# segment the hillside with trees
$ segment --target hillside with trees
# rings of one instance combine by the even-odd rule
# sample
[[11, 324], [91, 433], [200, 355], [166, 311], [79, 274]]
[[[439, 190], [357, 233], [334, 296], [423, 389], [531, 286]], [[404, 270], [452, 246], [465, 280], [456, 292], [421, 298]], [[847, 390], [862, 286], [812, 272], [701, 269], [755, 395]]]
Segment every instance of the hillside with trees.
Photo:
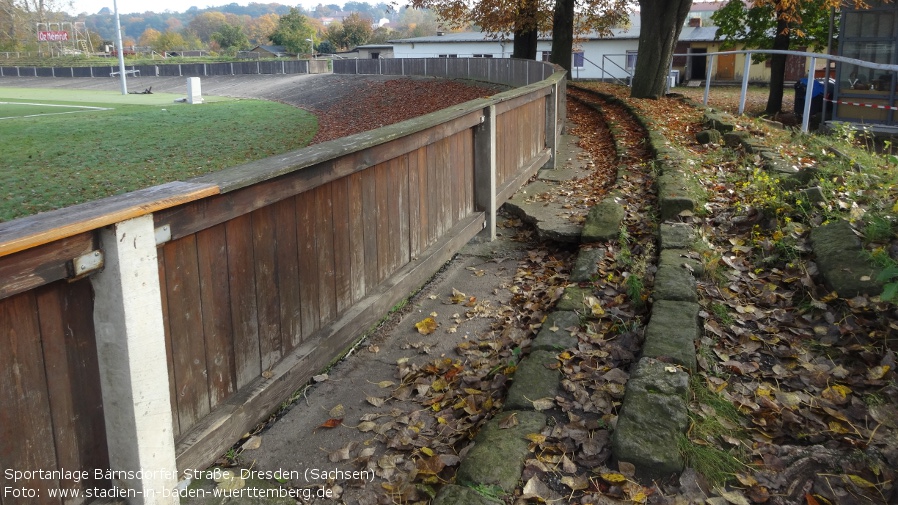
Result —
[[[309, 10], [276, 3], [254, 3], [244, 6], [235, 3], [202, 9], [193, 7], [183, 12], [120, 12], [123, 40], [125, 47], [138, 46], [160, 53], [182, 50], [203, 50], [227, 54], [261, 45], [289, 45], [303, 53], [347, 50], [364, 43], [382, 43], [392, 39], [435, 34], [439, 25], [436, 15], [430, 11], [404, 7], [397, 9], [386, 3], [371, 4], [363, 2], [351, 1], [344, 4], [320, 4]], [[35, 34], [35, 23], [82, 22], [95, 51], [101, 51], [115, 39], [115, 16], [109, 7], [94, 13], [68, 14], [64, 0], [0, 0], [0, 51], [46, 51], [39, 46]], [[282, 25], [286, 22], [304, 25], [302, 39], [285, 44], [275, 42], [287, 40]], [[314, 40], [315, 48], [308, 47], [307, 39]]]

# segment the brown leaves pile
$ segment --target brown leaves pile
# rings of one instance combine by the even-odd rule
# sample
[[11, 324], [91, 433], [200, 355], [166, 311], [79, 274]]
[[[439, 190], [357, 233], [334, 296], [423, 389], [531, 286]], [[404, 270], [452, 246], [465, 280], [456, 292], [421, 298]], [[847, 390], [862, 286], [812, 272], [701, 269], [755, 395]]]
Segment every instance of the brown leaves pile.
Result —
[[366, 81], [366, 89], [356, 95], [333, 104], [322, 110], [313, 110], [318, 119], [319, 129], [310, 144], [319, 143], [393, 124], [443, 109], [450, 106], [497, 93], [497, 89], [488, 85], [476, 86], [455, 81], [428, 79], [398, 78], [385, 81]]

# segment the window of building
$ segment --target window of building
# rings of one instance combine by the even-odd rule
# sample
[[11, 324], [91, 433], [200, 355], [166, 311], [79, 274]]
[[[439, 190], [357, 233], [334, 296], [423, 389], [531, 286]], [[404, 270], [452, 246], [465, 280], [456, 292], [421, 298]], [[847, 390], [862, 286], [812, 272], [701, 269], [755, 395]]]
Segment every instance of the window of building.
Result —
[[439, 54], [438, 57], [441, 58], [456, 58], [459, 56], [456, 54]]
[[626, 53], [626, 68], [629, 70], [635, 69], [637, 59], [638, 51], [628, 50]]
[[551, 51], [542, 51], [541, 54], [541, 61], [546, 62], [550, 61], [551, 53]]
[[583, 51], [574, 51], [573, 54], [573, 68], [583, 68], [585, 59]]
[[374, 59], [379, 59], [380, 52], [372, 52], [371, 54], [371, 58]]
[[472, 56], [475, 58], [492, 58], [494, 57], [493, 54], [473, 54]]

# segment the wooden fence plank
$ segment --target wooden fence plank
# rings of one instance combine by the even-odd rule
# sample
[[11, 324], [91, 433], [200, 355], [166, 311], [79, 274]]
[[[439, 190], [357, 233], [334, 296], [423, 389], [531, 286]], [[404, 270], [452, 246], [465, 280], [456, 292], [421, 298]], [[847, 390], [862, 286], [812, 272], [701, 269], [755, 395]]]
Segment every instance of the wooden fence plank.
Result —
[[315, 246], [316, 221], [315, 212], [315, 199], [312, 191], [296, 196], [297, 212], [297, 236], [299, 255], [298, 259], [300, 279], [300, 289], [302, 330], [303, 342], [320, 328], [318, 282], [318, 258]]
[[210, 408], [214, 408], [236, 391], [236, 371], [233, 344], [233, 325], [230, 302], [230, 290], [227, 266], [227, 239], [224, 225], [219, 225], [199, 232], [196, 236], [197, 243], [201, 306], [203, 317], [203, 331], [205, 342]]
[[205, 343], [203, 339], [203, 317], [201, 303], [196, 240], [193, 235], [166, 244], [163, 248], [166, 265], [166, 276], [164, 289], [168, 292], [169, 314], [169, 324], [171, 333], [179, 421], [182, 431], [210, 412], [209, 391], [207, 379]]
[[255, 269], [256, 299], [258, 314], [259, 339], [261, 366], [262, 370], [268, 370], [281, 360], [280, 318], [281, 319], [279, 302], [277, 256], [277, 234], [273, 207], [269, 206], [252, 212], [253, 245]]
[[377, 273], [375, 285], [388, 277], [390, 268], [390, 256], [391, 252], [389, 230], [389, 201], [390, 197], [389, 170], [389, 163], [384, 163], [374, 167], [376, 194], [373, 210], [376, 216], [376, 225], [375, 229], [377, 245]]
[[450, 169], [452, 174], [451, 181], [453, 190], [452, 195], [452, 210], [451, 215], [453, 223], [458, 221], [463, 215], [465, 193], [464, 162], [463, 164], [464, 154], [462, 150], [461, 134], [457, 134], [450, 137], [451, 145], [451, 158]]
[[333, 211], [332, 207], [331, 184], [327, 184], [314, 189], [316, 216], [316, 248], [318, 256], [319, 313], [322, 326], [336, 319], [337, 314], [335, 280]]
[[348, 189], [349, 217], [348, 217], [350, 244], [351, 251], [350, 260], [352, 303], [359, 301], [364, 297], [367, 289], [365, 264], [366, 258], [366, 247], [365, 220], [363, 209], [363, 176], [359, 172], [347, 177]]
[[352, 290], [352, 270], [351, 266], [352, 244], [352, 238], [350, 234], [350, 198], [349, 193], [350, 181], [348, 177], [331, 183], [332, 191], [334, 263], [335, 279], [336, 303], [337, 314], [341, 314], [350, 307], [353, 301]]
[[427, 148], [423, 148], [416, 151], [416, 163], [418, 171], [419, 225], [420, 244], [418, 252], [419, 255], [428, 247], [432, 244], [434, 240], [431, 228], [431, 219], [430, 208], [431, 206], [428, 181], [429, 175], [427, 160]]
[[36, 291], [45, 366], [57, 461], [60, 468], [71, 470], [88, 470], [90, 476], [80, 482], [65, 480], [58, 483], [65, 489], [109, 488], [109, 481], [94, 478], [93, 468], [109, 468], [96, 344], [94, 335], [92, 293], [89, 280], [73, 283], [55, 283]]
[[180, 424], [177, 414], [177, 394], [174, 370], [175, 370], [172, 341], [170, 328], [167, 292], [165, 288], [166, 276], [166, 269], [164, 256], [161, 249], [157, 247], [157, 256], [160, 284], [160, 293], [165, 339], [166, 353], [171, 409], [173, 416], [173, 433], [176, 438], [181, 433]]
[[401, 239], [400, 234], [400, 220], [405, 217], [400, 214], [401, 195], [400, 197], [399, 183], [401, 164], [401, 159], [395, 159], [387, 163], [388, 170], [386, 171], [388, 195], [387, 200], [387, 233], [389, 250], [388, 259], [388, 266], [386, 270], [386, 278], [398, 268], [401, 262], [400, 251], [401, 250], [400, 243]]
[[260, 376], [262, 371], [261, 367], [255, 285], [254, 260], [251, 219], [248, 214], [227, 222], [226, 231], [228, 258], [228, 266], [236, 376], [238, 390]]
[[[40, 328], [37, 303], [33, 291], [0, 301], [0, 336], [0, 422], [0, 467], [5, 469], [28, 470], [54, 470], [58, 469], [54, 446], [53, 431], [41, 343]], [[4, 473], [0, 473], [0, 485], [22, 487], [38, 490], [43, 496], [47, 496], [47, 490], [60, 487], [57, 479], [25, 479], [14, 482], [9, 481]]]
[[278, 285], [280, 305], [281, 350], [283, 355], [287, 354], [302, 341], [299, 264], [298, 259], [298, 245], [296, 231], [296, 202], [294, 197], [275, 203], [275, 216], [277, 227], [277, 257]]
[[420, 253], [423, 250], [422, 245], [423, 240], [421, 226], [421, 201], [422, 197], [420, 175], [420, 171], [418, 163], [418, 151], [410, 153], [407, 157], [408, 187], [408, 215], [409, 237], [409, 254], [411, 258], [417, 258]]
[[439, 214], [440, 202], [440, 182], [437, 151], [438, 151], [437, 145], [433, 144], [426, 147], [426, 159], [424, 165], [424, 169], [426, 173], [427, 193], [427, 209], [428, 237], [430, 241], [434, 240], [441, 235], [440, 226], [441, 222]]
[[398, 159], [397, 179], [396, 179], [398, 214], [398, 236], [397, 238], [399, 247], [396, 267], [394, 270], [399, 268], [410, 261], [410, 201], [409, 190], [410, 186], [409, 165], [409, 156], [407, 155]]

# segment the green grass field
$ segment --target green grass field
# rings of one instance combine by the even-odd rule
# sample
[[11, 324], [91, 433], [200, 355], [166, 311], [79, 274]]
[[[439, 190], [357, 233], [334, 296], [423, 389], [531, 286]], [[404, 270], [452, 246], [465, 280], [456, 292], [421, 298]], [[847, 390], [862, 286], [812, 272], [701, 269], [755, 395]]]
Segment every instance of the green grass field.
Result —
[[205, 104], [195, 105], [173, 102], [184, 95], [173, 94], [129, 95], [104, 91], [12, 88], [0, 87], [0, 129], [0, 182], [0, 222], [176, 180], [182, 180], [306, 146], [317, 130], [317, 119], [306, 111], [280, 103], [204, 96]]

